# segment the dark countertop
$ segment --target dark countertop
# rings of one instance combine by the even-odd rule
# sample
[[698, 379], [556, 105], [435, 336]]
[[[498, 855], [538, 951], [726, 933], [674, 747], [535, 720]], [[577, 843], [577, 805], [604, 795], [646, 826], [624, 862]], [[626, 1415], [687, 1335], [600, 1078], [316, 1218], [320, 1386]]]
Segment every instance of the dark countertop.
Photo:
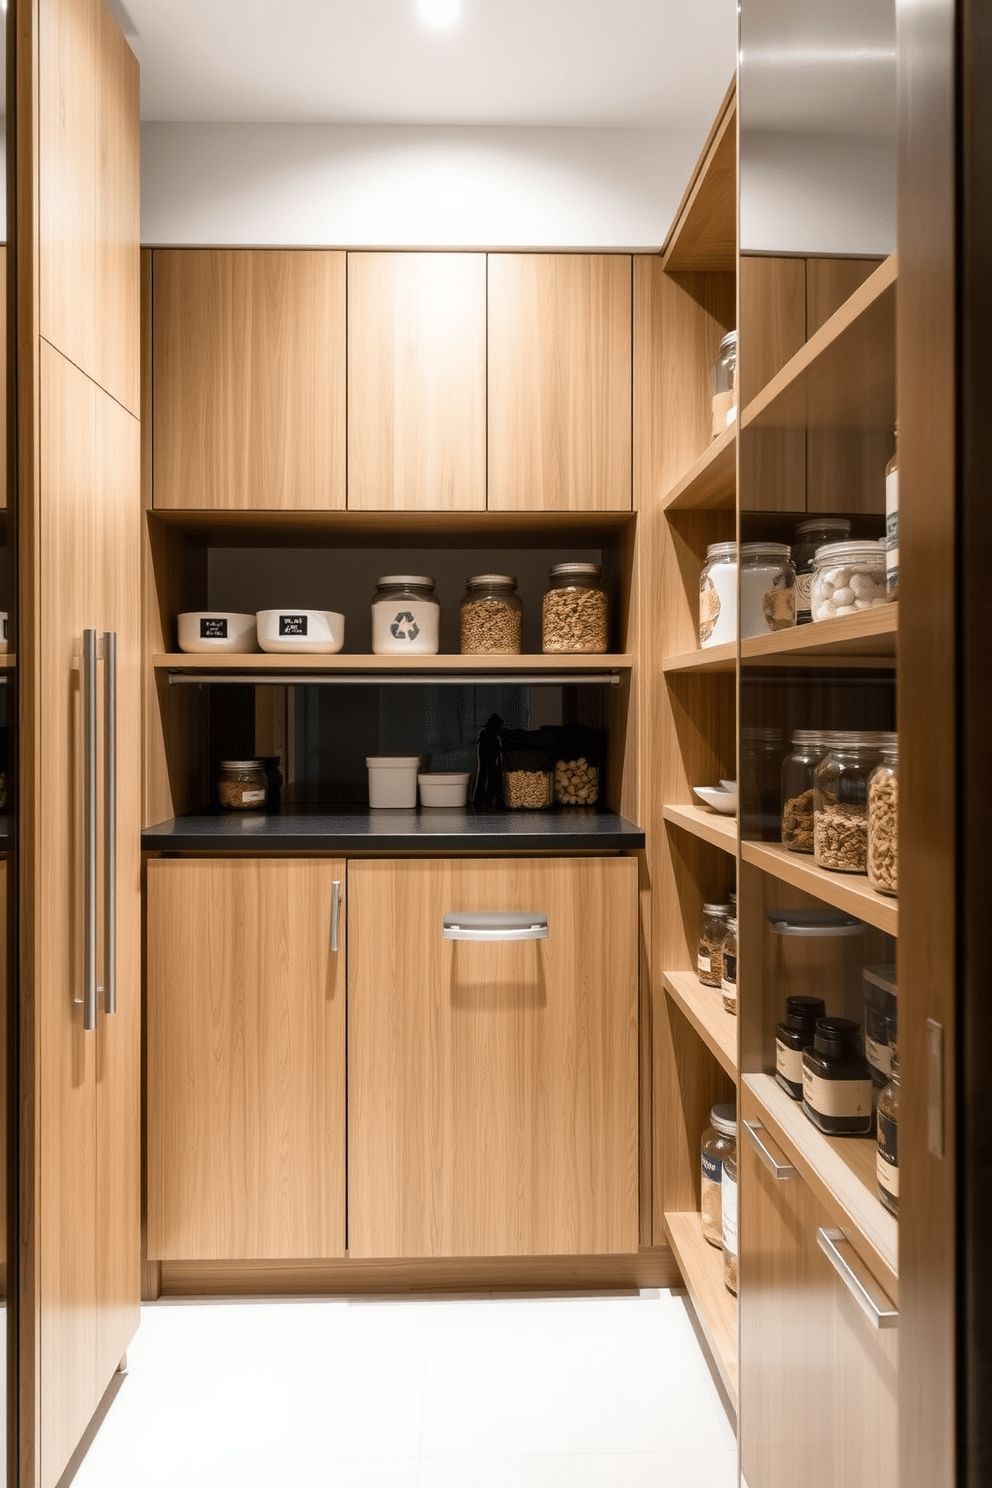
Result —
[[200, 813], [167, 820], [142, 831], [142, 848], [148, 852], [217, 853], [287, 851], [349, 853], [444, 852], [492, 852], [586, 850], [617, 851], [644, 847], [646, 837], [641, 829], [618, 814], [587, 808], [564, 808], [558, 811], [476, 812], [473, 808], [453, 809], [321, 811], [286, 807], [271, 813]]

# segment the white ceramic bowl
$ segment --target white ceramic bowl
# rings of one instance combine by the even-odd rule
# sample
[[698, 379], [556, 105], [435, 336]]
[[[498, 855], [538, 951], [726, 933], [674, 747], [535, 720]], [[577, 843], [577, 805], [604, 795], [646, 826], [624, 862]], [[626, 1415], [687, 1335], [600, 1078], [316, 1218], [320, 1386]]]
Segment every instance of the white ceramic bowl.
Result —
[[345, 618], [338, 612], [287, 608], [264, 610], [257, 613], [258, 642], [263, 651], [270, 653], [338, 653], [344, 644]]
[[464, 807], [467, 802], [468, 783], [470, 776], [469, 772], [435, 772], [418, 774], [417, 778], [420, 794], [421, 807]]
[[256, 620], [255, 614], [219, 612], [188, 612], [177, 616], [178, 643], [184, 653], [249, 653], [257, 651]]
[[737, 814], [738, 797], [736, 792], [731, 792], [714, 787], [693, 787], [694, 794], [705, 804], [722, 814], [730, 816]]
[[736, 780], [729, 780], [721, 779], [718, 783], [721, 789], [733, 794], [737, 796], [738, 790], [738, 784]]

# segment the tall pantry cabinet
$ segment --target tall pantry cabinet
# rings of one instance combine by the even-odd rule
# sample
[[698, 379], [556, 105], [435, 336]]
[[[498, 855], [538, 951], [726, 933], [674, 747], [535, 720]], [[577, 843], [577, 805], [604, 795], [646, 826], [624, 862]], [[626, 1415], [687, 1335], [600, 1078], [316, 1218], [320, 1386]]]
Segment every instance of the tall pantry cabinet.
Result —
[[17, 13], [18, 365], [20, 526], [21, 824], [22, 1179], [21, 1183], [20, 1468], [23, 1482], [49, 1488], [59, 1480], [122, 1358], [138, 1321], [140, 1241], [140, 773], [131, 747], [140, 734], [140, 644], [138, 68], [103, 0], [40, 0]]

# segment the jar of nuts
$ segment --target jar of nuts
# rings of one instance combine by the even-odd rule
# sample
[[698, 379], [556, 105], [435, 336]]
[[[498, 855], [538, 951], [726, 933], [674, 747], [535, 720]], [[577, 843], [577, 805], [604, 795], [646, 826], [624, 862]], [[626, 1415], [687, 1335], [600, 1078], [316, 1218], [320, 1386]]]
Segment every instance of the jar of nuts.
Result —
[[868, 819], [868, 782], [880, 755], [879, 737], [869, 734], [850, 732], [835, 734], [830, 750], [816, 768], [814, 788], [814, 856], [818, 866], [840, 872], [865, 873], [867, 865]]
[[469, 578], [460, 611], [460, 650], [462, 654], [517, 654], [521, 653], [522, 605], [516, 592], [517, 578], [504, 575], [487, 574]]
[[552, 566], [549, 576], [549, 587], [543, 598], [542, 617], [542, 649], [544, 653], [605, 653], [608, 649], [607, 596], [601, 585], [601, 570], [599, 565], [582, 562], [569, 562]]
[[267, 799], [267, 777], [263, 759], [256, 758], [247, 760], [224, 760], [219, 763], [218, 797], [221, 808], [237, 810], [258, 810], [265, 806]]
[[898, 892], [898, 847], [897, 824], [898, 792], [898, 742], [888, 742], [882, 746], [882, 761], [872, 773], [868, 787], [868, 815], [867, 874], [872, 887], [881, 893], [896, 896]]
[[809, 730], [795, 730], [792, 739], [792, 753], [786, 757], [782, 767], [782, 811], [781, 838], [783, 846], [794, 852], [813, 853], [814, 819], [813, 788], [816, 768], [828, 750], [828, 740], [820, 732]]

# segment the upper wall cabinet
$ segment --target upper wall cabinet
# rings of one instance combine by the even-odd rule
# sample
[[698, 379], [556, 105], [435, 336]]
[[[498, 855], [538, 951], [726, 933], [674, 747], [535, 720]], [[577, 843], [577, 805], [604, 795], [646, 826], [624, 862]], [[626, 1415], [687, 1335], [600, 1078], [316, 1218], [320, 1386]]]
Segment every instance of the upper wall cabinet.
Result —
[[140, 409], [139, 146], [137, 61], [101, 0], [55, 0], [40, 7], [38, 53], [39, 71], [40, 335], [136, 417]]
[[631, 259], [622, 255], [495, 254], [489, 257], [489, 404], [488, 505], [490, 510], [631, 510]]
[[181, 508], [305, 510], [339, 510], [345, 508], [345, 255], [338, 251], [156, 250], [153, 261], [154, 506], [158, 509]]
[[484, 510], [486, 505], [486, 258], [478, 253], [382, 253], [350, 253], [348, 259], [348, 507], [355, 510]]

